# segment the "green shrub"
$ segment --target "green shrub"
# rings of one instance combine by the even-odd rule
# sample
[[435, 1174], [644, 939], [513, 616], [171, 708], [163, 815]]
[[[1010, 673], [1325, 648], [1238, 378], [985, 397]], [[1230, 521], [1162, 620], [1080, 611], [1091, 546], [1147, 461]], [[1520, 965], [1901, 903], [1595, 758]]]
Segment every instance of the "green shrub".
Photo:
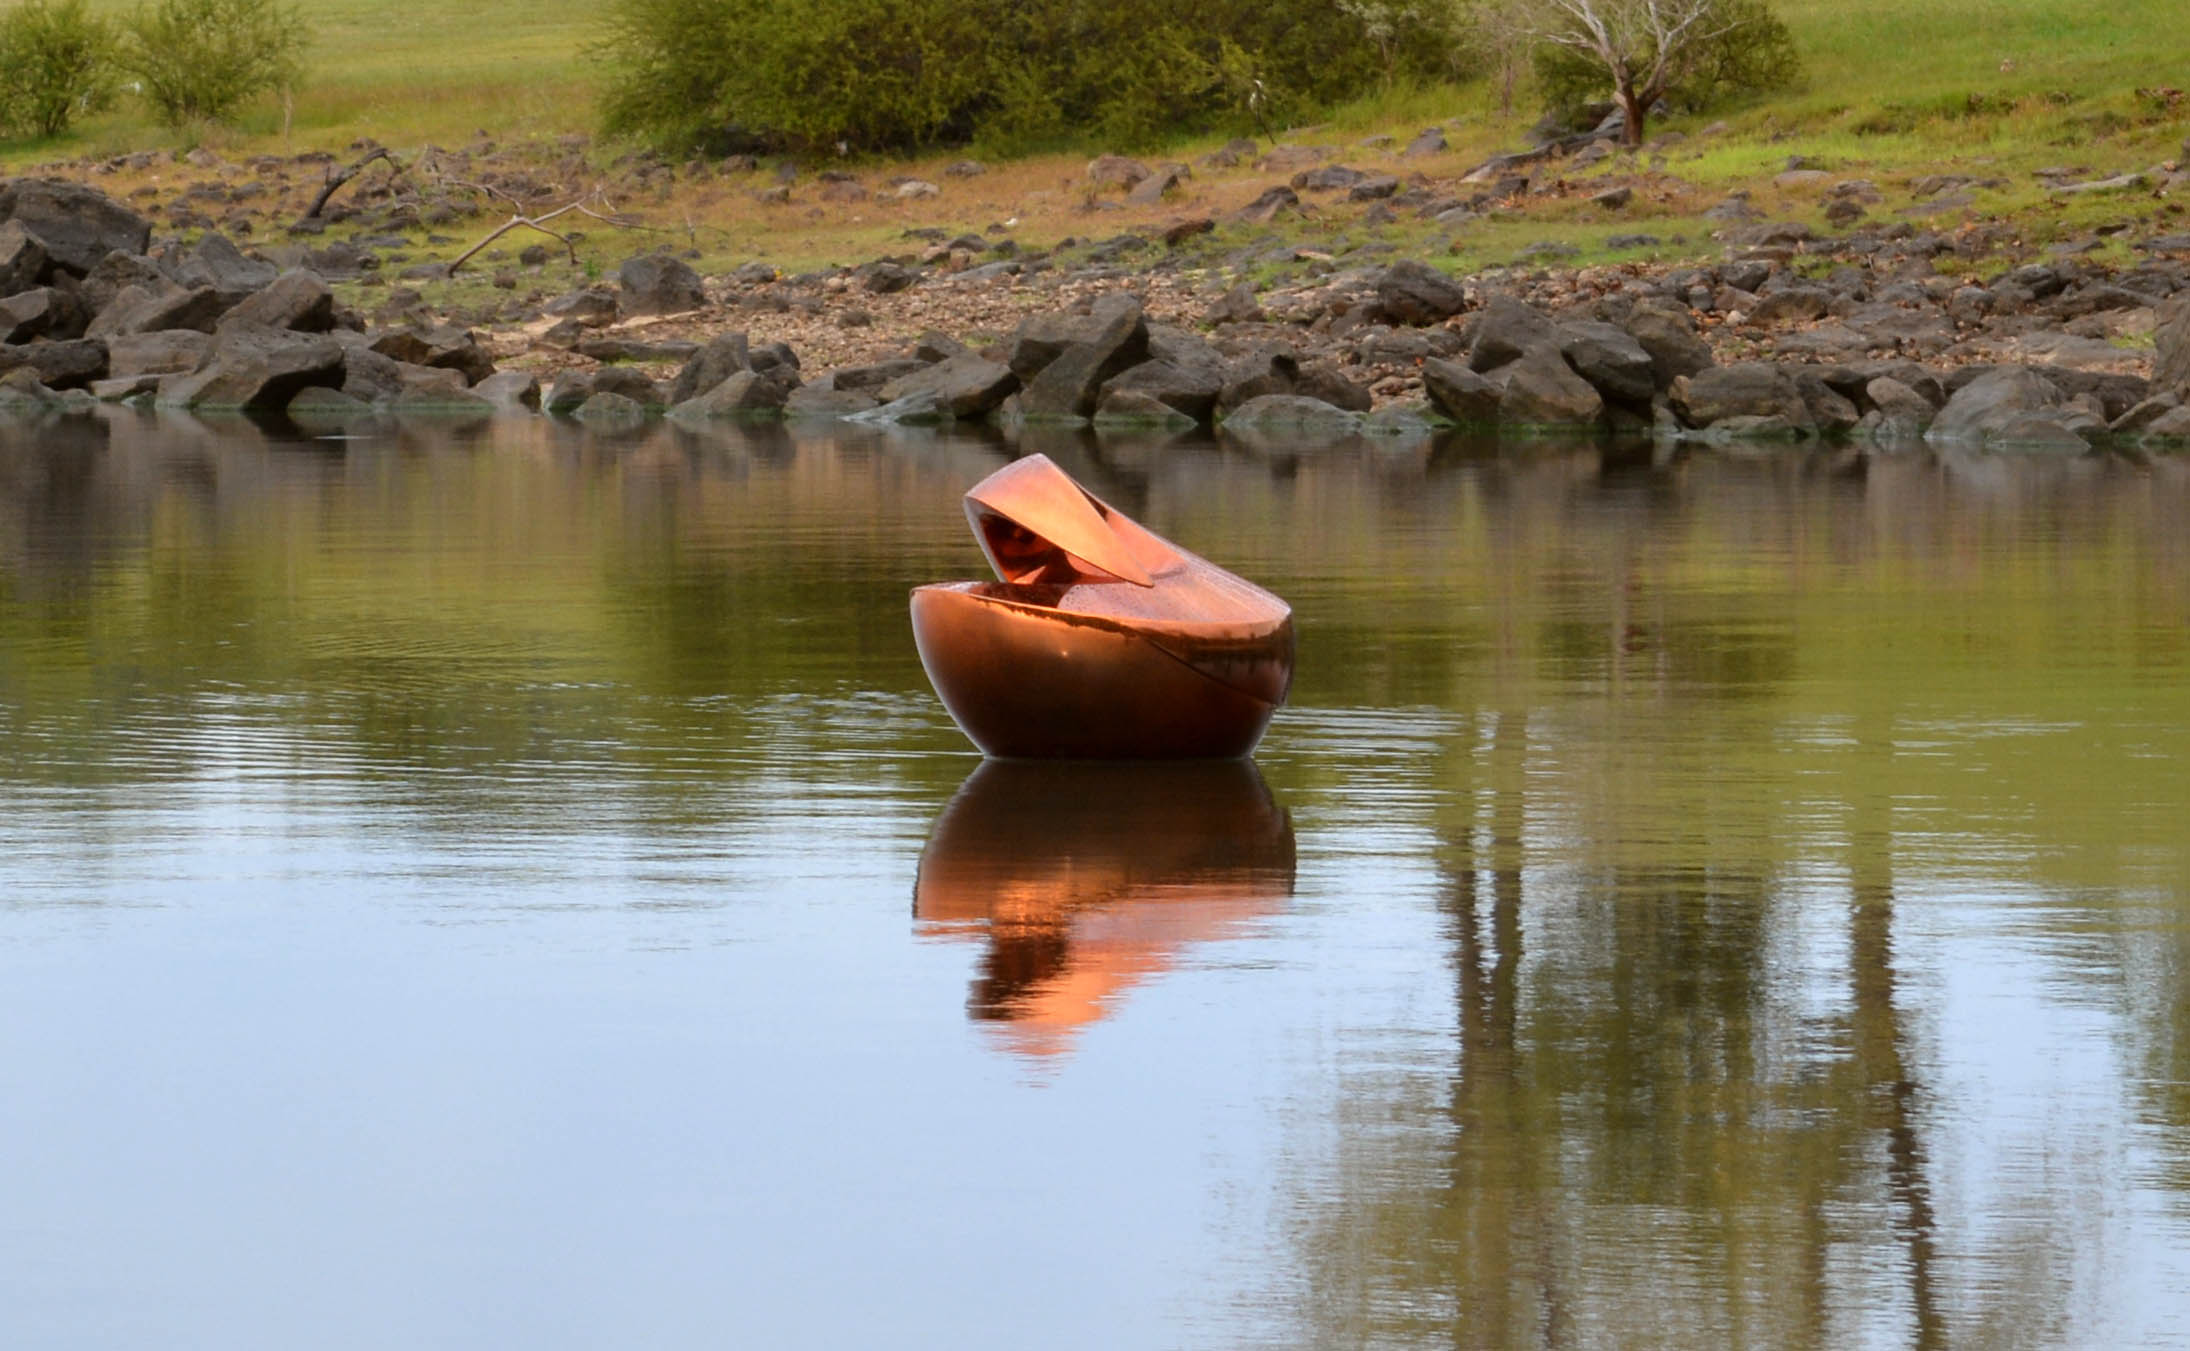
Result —
[[123, 24], [117, 65], [137, 81], [140, 92], [160, 120], [172, 127], [196, 120], [224, 121], [258, 94], [291, 87], [301, 77], [309, 35], [299, 10], [276, 0], [161, 0], [137, 9]]
[[[1721, 0], [1717, 9], [1733, 26], [1691, 52], [1666, 99], [1678, 112], [1700, 112], [1761, 94], [1785, 90], [1799, 83], [1802, 73], [1801, 59], [1789, 30], [1763, 0]], [[1610, 99], [1609, 77], [1603, 63], [1573, 49], [1546, 43], [1536, 47], [1531, 60], [1547, 112], [1565, 121], [1587, 107]]]
[[0, 16], [0, 134], [54, 136], [64, 130], [78, 113], [98, 111], [111, 99], [115, 30], [104, 20], [87, 13], [82, 0], [25, 0]]
[[904, 150], [949, 142], [1024, 149], [1071, 139], [1132, 148], [1184, 131], [1251, 124], [1249, 96], [1272, 118], [1352, 96], [1383, 78], [1434, 76], [1443, 70], [1449, 36], [1416, 22], [1370, 35], [1323, 0], [1105, 0], [610, 0], [601, 41], [593, 49], [609, 74], [603, 103], [605, 128], [675, 148]]

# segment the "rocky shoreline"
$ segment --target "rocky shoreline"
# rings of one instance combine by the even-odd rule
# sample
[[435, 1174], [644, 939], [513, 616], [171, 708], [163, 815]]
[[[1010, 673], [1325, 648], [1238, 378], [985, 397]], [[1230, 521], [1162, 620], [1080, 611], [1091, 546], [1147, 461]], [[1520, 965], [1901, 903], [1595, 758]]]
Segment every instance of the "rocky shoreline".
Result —
[[[353, 242], [244, 251], [218, 230], [155, 243], [149, 218], [84, 183], [24, 177], [0, 182], [0, 406], [69, 411], [111, 402], [285, 414], [304, 425], [398, 412], [534, 412], [597, 424], [758, 419], [1085, 424], [1317, 436], [1425, 434], [1445, 426], [1497, 431], [1588, 430], [1714, 442], [1849, 438], [1886, 447], [1928, 442], [2073, 451], [2114, 444], [2190, 444], [2190, 237], [2145, 240], [2137, 265], [2119, 269], [2073, 254], [1984, 276], [1968, 270], [1992, 241], [1899, 224], [1829, 240], [1798, 224], [1736, 223], [1718, 264], [1516, 270], [1458, 279], [1412, 258], [1324, 268], [1306, 282], [1211, 295], [1163, 267], [1167, 244], [1131, 233], [1074, 253], [1022, 251], [1007, 236], [921, 237], [917, 253], [789, 279], [758, 263], [705, 279], [667, 251], [628, 259], [613, 284], [585, 285], [544, 302], [536, 319], [481, 334], [398, 285], [370, 318], [341, 303], [331, 283], [356, 276], [365, 251]], [[946, 317], [895, 352], [825, 340], [872, 327], [877, 315]]]

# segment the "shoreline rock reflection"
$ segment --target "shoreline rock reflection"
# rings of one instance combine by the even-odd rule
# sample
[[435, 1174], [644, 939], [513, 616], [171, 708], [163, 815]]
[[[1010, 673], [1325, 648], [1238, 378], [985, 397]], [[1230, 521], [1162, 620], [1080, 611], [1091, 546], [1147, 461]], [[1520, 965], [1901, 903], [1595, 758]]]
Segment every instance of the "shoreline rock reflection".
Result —
[[1110, 1014], [1130, 988], [1170, 968], [1191, 945], [1235, 937], [1253, 921], [1281, 910], [1295, 889], [1293, 825], [1250, 760], [1167, 764], [987, 762], [976, 769], [938, 816], [920, 860], [914, 891], [915, 928], [922, 936], [987, 941], [968, 999], [969, 1017], [994, 1026], [1010, 1051], [1040, 1058], [1066, 1053], [1080, 1029]]

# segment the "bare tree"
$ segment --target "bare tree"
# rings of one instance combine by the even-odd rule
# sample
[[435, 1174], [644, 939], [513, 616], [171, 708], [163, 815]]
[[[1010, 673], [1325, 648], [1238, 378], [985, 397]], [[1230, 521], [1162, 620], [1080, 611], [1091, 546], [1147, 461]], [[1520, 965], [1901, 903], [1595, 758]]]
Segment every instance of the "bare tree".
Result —
[[1705, 47], [1741, 24], [1744, 16], [1721, 0], [1539, 0], [1538, 39], [1581, 53], [1603, 66], [1611, 80], [1614, 98], [1624, 116], [1623, 144], [1640, 146], [1647, 111], [1685, 75]]

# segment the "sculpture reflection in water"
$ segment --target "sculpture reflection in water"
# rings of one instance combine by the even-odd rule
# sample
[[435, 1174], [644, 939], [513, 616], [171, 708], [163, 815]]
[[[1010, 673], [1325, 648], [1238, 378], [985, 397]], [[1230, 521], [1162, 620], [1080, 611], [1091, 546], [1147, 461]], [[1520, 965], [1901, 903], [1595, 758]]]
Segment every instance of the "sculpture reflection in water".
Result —
[[965, 510], [974, 533], [1000, 581], [923, 585], [911, 593], [912, 624], [921, 660], [942, 701], [960, 727], [988, 755], [1009, 758], [1170, 759], [1241, 757], [1251, 752], [1290, 687], [1294, 650], [1290, 609], [1283, 600], [1155, 535], [1090, 494], [1038, 452], [997, 470], [966, 493]]
[[1104, 1017], [1128, 988], [1169, 968], [1188, 945], [1238, 936], [1250, 921], [1280, 909], [1292, 894], [1296, 871], [1292, 823], [1249, 760], [1166, 765], [1076, 764], [989, 761], [977, 768], [938, 817], [921, 859], [914, 890], [915, 927], [925, 937], [986, 938], [989, 945], [968, 1000], [970, 1016], [997, 1026], [1011, 1050], [1044, 1057], [1067, 1051], [1078, 1028]]

